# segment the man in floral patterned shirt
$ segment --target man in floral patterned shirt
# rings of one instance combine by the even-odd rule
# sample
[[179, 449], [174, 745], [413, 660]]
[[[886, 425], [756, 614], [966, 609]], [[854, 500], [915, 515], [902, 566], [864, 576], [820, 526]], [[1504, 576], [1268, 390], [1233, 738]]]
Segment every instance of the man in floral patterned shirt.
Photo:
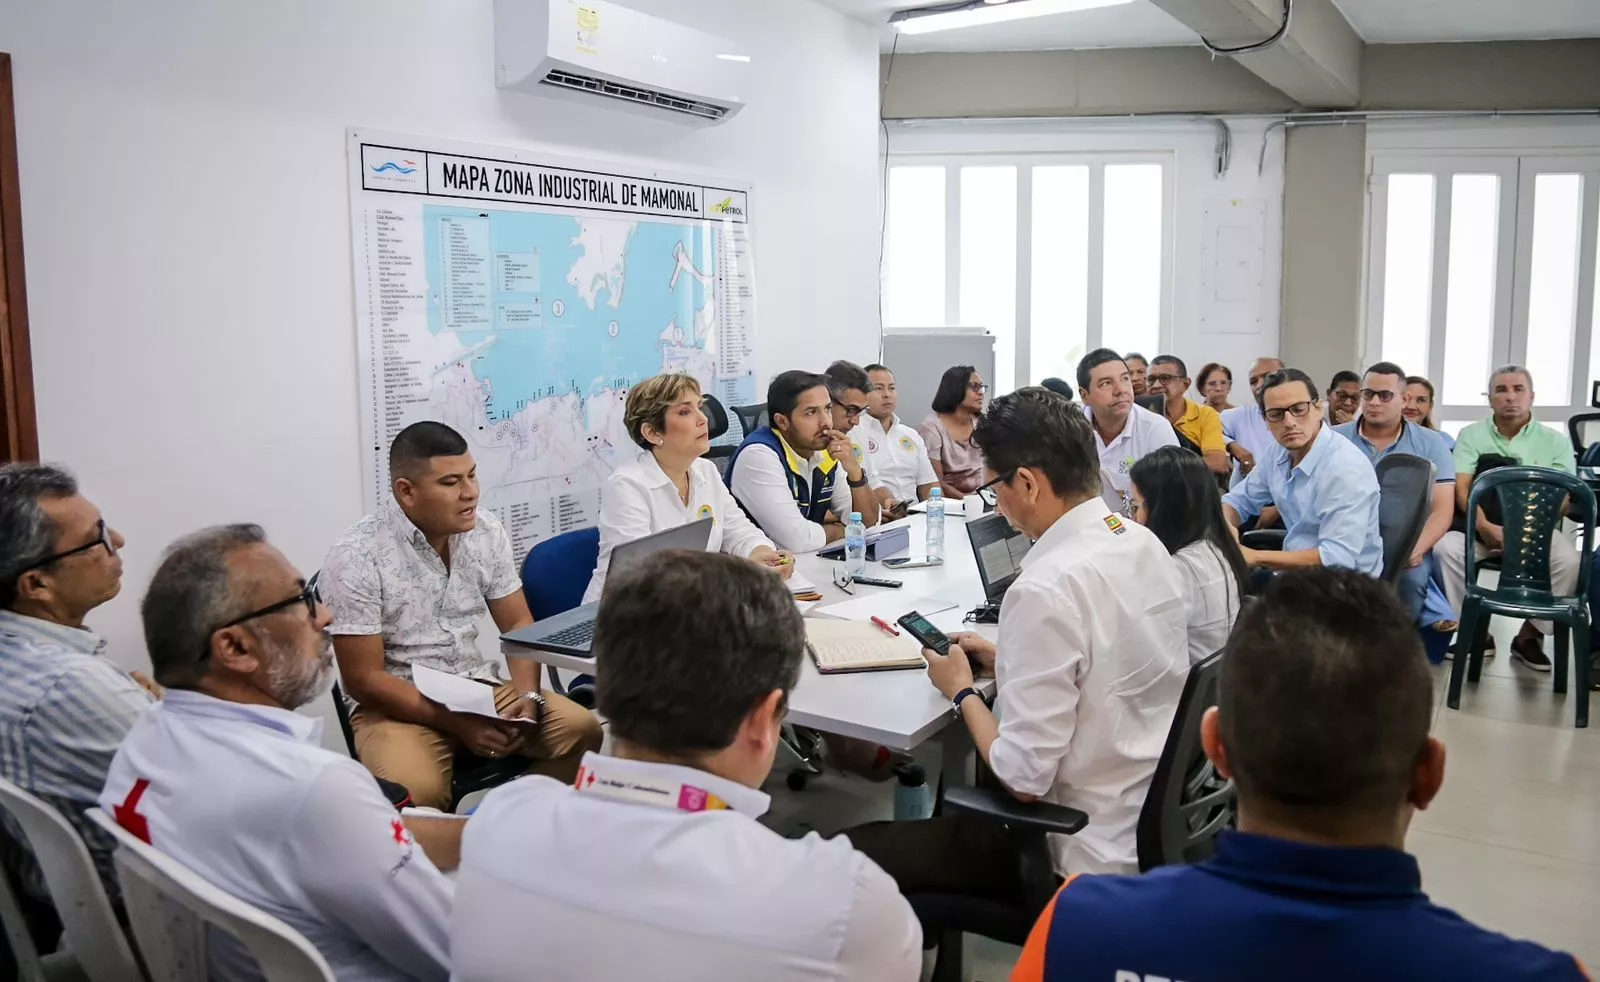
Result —
[[[532, 623], [507, 534], [496, 517], [477, 508], [479, 493], [475, 464], [464, 439], [444, 423], [418, 422], [400, 432], [390, 449], [393, 501], [360, 521], [333, 546], [318, 582], [335, 617], [331, 628], [344, 691], [354, 705], [351, 717], [359, 758], [376, 776], [405, 786], [418, 806], [448, 808], [454, 755], [462, 748], [481, 757], [528, 757], [530, 770], [571, 782], [584, 753], [601, 747], [601, 728], [593, 714], [557, 694], [541, 693], [541, 666], [521, 658], [509, 661], [511, 682], [502, 684], [478, 646], [478, 623], [486, 610], [503, 633]], [[410, 679], [416, 665], [492, 684], [501, 719], [451, 711], [422, 695]]]

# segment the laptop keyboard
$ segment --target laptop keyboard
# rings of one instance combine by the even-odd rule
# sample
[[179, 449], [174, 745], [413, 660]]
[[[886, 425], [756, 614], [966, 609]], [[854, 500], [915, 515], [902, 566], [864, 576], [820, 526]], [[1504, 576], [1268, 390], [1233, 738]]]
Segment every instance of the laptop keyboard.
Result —
[[574, 646], [590, 644], [593, 639], [595, 624], [594, 620], [576, 625], [547, 636], [542, 640], [546, 643]]

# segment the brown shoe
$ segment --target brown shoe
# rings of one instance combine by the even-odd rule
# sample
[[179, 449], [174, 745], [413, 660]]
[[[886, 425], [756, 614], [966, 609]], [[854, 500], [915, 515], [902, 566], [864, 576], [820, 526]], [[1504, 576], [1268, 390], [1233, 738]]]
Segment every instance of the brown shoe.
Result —
[[1542, 648], [1542, 637], [1537, 634], [1520, 633], [1511, 644], [1512, 657], [1532, 670], [1539, 672], [1552, 672], [1552, 663]]

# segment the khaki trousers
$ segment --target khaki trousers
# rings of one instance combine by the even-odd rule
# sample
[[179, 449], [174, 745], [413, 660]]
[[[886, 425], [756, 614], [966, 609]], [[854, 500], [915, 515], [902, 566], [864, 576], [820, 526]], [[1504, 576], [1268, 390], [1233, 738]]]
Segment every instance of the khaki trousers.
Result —
[[[375, 776], [407, 787], [416, 806], [449, 810], [454, 761], [463, 744], [454, 736], [424, 726], [396, 721], [365, 707], [356, 707], [350, 717], [359, 759]], [[547, 692], [543, 717], [534, 743], [522, 754], [530, 759], [526, 773], [542, 774], [567, 783], [574, 781], [584, 752], [600, 750], [603, 734], [597, 716], [561, 695]], [[496, 707], [502, 710], [518, 697], [517, 689], [507, 682], [495, 688]]]

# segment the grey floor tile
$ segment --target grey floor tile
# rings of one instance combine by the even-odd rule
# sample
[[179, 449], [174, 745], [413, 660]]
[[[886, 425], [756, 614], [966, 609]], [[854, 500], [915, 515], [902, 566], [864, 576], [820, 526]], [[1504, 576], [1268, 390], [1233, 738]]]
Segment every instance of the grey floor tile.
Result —
[[[1559, 695], [1554, 692], [1552, 673], [1536, 673], [1517, 665], [1512, 676], [1491, 675], [1486, 669], [1477, 684], [1463, 679], [1460, 710], [1445, 707], [1435, 719], [1443, 721], [1457, 714], [1498, 719], [1553, 728], [1575, 728], [1576, 684], [1569, 678], [1569, 692]], [[1600, 698], [1590, 692], [1592, 730], [1600, 726], [1600, 717], [1595, 713], [1600, 707]]]
[[1590, 965], [1600, 964], [1600, 938], [1592, 926], [1600, 909], [1600, 867], [1568, 862], [1524, 851], [1416, 829], [1408, 838], [1408, 849], [1419, 858], [1424, 888], [1435, 902], [1452, 909], [1483, 927], [1573, 953]]

